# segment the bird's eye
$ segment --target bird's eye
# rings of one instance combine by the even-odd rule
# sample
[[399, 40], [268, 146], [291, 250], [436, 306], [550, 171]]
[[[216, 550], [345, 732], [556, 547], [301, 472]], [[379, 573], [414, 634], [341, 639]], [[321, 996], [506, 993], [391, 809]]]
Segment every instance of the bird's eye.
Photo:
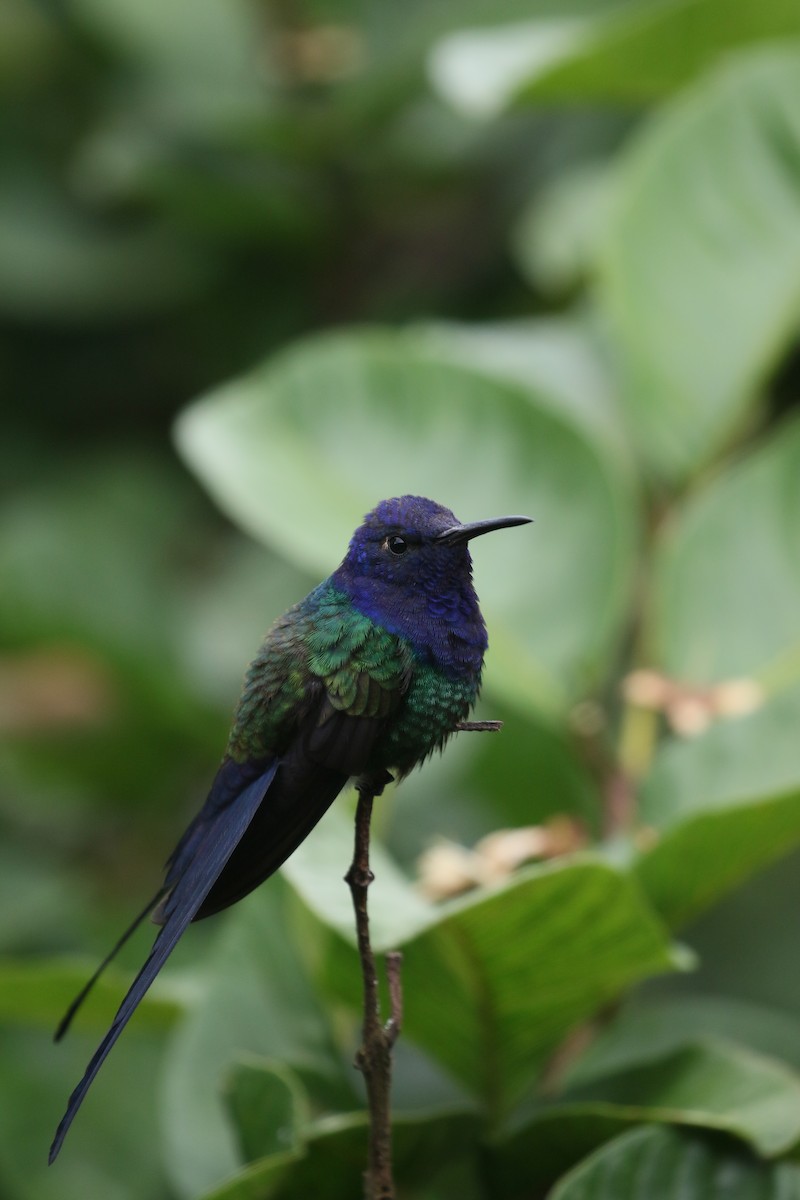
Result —
[[387, 537], [385, 544], [389, 551], [394, 555], [398, 556], [404, 554], [407, 549], [407, 543], [405, 539], [397, 534]]

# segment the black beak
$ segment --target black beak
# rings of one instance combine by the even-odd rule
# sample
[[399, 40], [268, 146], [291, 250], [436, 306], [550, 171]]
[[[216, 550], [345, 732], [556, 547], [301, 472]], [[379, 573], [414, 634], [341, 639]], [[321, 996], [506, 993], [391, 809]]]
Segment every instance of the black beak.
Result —
[[436, 535], [435, 542], [450, 546], [466, 542], [471, 539], [499, 529], [531, 523], [532, 519], [525, 516], [509, 516], [500, 518], [486, 520], [453, 526]]

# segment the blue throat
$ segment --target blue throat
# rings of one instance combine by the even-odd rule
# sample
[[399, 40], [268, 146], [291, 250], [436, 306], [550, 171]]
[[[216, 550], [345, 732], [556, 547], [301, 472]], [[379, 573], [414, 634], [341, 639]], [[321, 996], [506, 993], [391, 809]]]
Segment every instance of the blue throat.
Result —
[[346, 595], [356, 609], [380, 627], [406, 640], [420, 662], [426, 662], [457, 678], [473, 677], [480, 673], [487, 644], [487, 633], [475, 592], [469, 580], [446, 588], [427, 586], [421, 579], [412, 587], [396, 587], [379, 578], [367, 575], [354, 575], [342, 565], [331, 577], [331, 582]]

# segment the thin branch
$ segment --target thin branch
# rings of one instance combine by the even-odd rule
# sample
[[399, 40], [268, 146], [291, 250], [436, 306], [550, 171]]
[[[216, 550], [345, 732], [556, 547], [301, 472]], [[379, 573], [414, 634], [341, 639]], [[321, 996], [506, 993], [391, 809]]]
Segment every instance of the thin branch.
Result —
[[[367, 893], [373, 878], [369, 862], [370, 825], [373, 801], [392, 776], [386, 773], [374, 778], [363, 780], [358, 788], [358, 803], [356, 812], [354, 857], [345, 879], [350, 888], [355, 912], [357, 940], [363, 983], [363, 1019], [362, 1042], [356, 1054], [355, 1065], [364, 1075], [369, 1113], [369, 1139], [368, 1166], [364, 1176], [365, 1200], [395, 1200], [392, 1166], [391, 1127], [391, 1089], [392, 1049], [401, 1031], [403, 1018], [403, 1002], [401, 978], [402, 955], [396, 951], [385, 956], [391, 1015], [386, 1023], [382, 1023], [377, 975], [369, 932]], [[496, 732], [502, 728], [502, 721], [464, 721], [455, 726], [457, 731]]]
[[386, 971], [389, 990], [390, 1008], [390, 1016], [384, 1027], [384, 1031], [390, 1047], [393, 1046], [402, 1030], [403, 1016], [403, 999], [401, 973], [401, 969], [403, 957], [401, 952], [395, 951], [386, 954]]
[[355, 912], [358, 948], [362, 971], [364, 1013], [362, 1043], [356, 1055], [355, 1064], [365, 1078], [370, 1123], [368, 1165], [364, 1178], [366, 1200], [394, 1200], [396, 1194], [393, 1181], [391, 1138], [391, 1090], [392, 1048], [401, 1030], [403, 1010], [400, 970], [402, 955], [397, 952], [387, 955], [386, 969], [389, 986], [391, 1014], [386, 1024], [382, 1025], [376, 968], [370, 941], [367, 896], [368, 888], [374, 877], [369, 866], [370, 821], [374, 797], [382, 790], [383, 782], [370, 780], [358, 787], [358, 803], [356, 815], [354, 857], [345, 879], [350, 888]]

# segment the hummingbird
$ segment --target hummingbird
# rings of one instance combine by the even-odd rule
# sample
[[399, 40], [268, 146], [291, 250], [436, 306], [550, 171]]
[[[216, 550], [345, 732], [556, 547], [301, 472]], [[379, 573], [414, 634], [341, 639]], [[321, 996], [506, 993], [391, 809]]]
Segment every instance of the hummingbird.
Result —
[[308, 835], [350, 779], [379, 795], [387, 781], [400, 780], [444, 744], [470, 711], [479, 694], [488, 634], [473, 585], [469, 541], [490, 532], [530, 522], [527, 516], [510, 516], [461, 524], [447, 507], [421, 497], [407, 495], [379, 502], [355, 532], [341, 566], [273, 624], [247, 672], [224, 755], [205, 802], [167, 860], [163, 884], [106, 957], [66, 1013], [54, 1036], [59, 1040], [104, 968], [148, 915], [160, 928], [151, 950], [71, 1096], [50, 1148], [49, 1162], [53, 1163], [75, 1116], [103, 1062], [189, 924], [219, 912], [244, 897], [277, 870]]

